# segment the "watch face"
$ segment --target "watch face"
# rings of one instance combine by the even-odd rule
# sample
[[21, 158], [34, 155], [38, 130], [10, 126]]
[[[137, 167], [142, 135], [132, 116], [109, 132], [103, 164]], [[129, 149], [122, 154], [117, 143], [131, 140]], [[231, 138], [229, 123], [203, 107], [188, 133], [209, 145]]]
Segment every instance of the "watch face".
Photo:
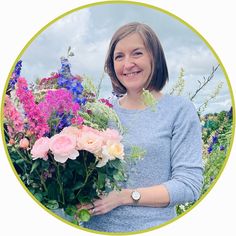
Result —
[[132, 198], [136, 201], [138, 201], [139, 200], [141, 196], [139, 192], [138, 191], [134, 191], [133, 193], [132, 191]]

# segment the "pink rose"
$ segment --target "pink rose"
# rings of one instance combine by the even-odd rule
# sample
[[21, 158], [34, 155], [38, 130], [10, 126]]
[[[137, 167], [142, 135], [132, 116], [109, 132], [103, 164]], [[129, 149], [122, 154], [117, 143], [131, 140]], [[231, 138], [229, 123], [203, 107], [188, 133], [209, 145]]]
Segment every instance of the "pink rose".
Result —
[[114, 129], [108, 129], [110, 128], [106, 129], [103, 133], [104, 140], [105, 144], [109, 141], [110, 142], [119, 143], [121, 141], [122, 137], [118, 131]]
[[67, 127], [66, 127], [61, 131], [61, 135], [62, 133], [65, 134], [69, 134], [77, 136], [79, 135], [80, 131], [77, 127], [71, 126]]
[[47, 154], [49, 150], [49, 140], [51, 140], [47, 137], [42, 137], [36, 141], [33, 146], [31, 150], [31, 152], [33, 160], [40, 158], [43, 158], [45, 160], [49, 159], [48, 158]]
[[61, 133], [53, 136], [50, 140], [49, 147], [52, 152], [54, 155], [54, 159], [59, 162], [61, 163], [65, 163], [66, 162], [68, 158], [75, 160], [78, 155], [79, 157], [79, 153], [76, 149], [76, 136], [74, 135]]
[[101, 150], [103, 145], [103, 137], [99, 131], [97, 132], [93, 132], [93, 130], [87, 131], [86, 129], [82, 129], [82, 130], [77, 140], [77, 148], [80, 150], [85, 150], [94, 154], [97, 154], [102, 151]]
[[100, 135], [100, 131], [97, 130], [88, 126], [83, 125], [81, 129], [79, 129], [79, 135], [87, 132], [96, 133], [94, 134]]

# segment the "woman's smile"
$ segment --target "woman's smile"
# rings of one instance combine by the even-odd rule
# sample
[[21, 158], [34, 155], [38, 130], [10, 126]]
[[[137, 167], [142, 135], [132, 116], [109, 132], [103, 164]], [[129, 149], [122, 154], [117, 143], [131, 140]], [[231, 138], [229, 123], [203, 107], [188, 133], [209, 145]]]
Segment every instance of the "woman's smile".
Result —
[[141, 74], [142, 76], [142, 72], [140, 69], [139, 71], [129, 72], [123, 73], [123, 77], [129, 79], [134, 79], [140, 77]]

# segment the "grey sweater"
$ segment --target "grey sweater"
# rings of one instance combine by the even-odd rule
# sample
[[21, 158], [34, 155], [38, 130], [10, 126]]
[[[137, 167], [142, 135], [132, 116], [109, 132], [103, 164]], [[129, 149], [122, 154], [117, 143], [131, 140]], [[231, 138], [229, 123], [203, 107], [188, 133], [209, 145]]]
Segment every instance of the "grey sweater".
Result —
[[144, 230], [157, 226], [170, 220], [176, 216], [175, 205], [193, 201], [198, 199], [200, 194], [203, 180], [201, 126], [194, 106], [191, 102], [184, 98], [175, 96], [164, 95], [156, 105], [156, 112], [149, 107], [144, 110], [129, 110], [121, 107], [116, 99], [113, 105], [123, 125], [127, 130], [124, 136], [125, 147], [125, 151], [129, 153], [130, 145], [137, 145], [143, 148], [146, 152], [145, 157], [134, 164], [129, 164], [128, 181], [122, 184], [124, 188], [132, 188], [147, 187], [162, 184], [167, 188], [170, 198], [170, 202], [167, 207], [121, 206], [114, 209], [106, 214], [92, 217], [90, 221], [84, 224], [84, 227], [98, 231], [109, 232], [127, 232]]

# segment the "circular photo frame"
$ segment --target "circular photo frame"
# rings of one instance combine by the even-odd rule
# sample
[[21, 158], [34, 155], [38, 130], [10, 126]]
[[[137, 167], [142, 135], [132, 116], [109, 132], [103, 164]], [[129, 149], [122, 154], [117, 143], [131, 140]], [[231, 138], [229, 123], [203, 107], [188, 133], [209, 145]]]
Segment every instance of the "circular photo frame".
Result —
[[[231, 150], [235, 124], [233, 113], [235, 107], [231, 85], [223, 64], [214, 50], [202, 35], [186, 22], [171, 13], [157, 7], [142, 3], [125, 1], [107, 1], [86, 5], [69, 11], [50, 22], [44, 27], [26, 44], [13, 64], [6, 83], [2, 103], [2, 132], [5, 150], [12, 168], [18, 180], [33, 200], [51, 214], [70, 225], [86, 231], [97, 233], [127, 234], [142, 233], [162, 227], [178, 219], [194, 208], [214, 186], [224, 169]], [[158, 164], [153, 170], [147, 169], [148, 165], [142, 167], [147, 151], [143, 141], [135, 143], [130, 149], [129, 157], [135, 156], [135, 160], [125, 160], [123, 157], [126, 151], [115, 130], [121, 135], [126, 132], [118, 116], [112, 110], [113, 103], [107, 98], [114, 98], [114, 88], [108, 75], [103, 70], [111, 38], [117, 29], [132, 22], [147, 25], [153, 30], [160, 40], [164, 52], [169, 74], [169, 80], [162, 91], [170, 97], [182, 97], [194, 104], [201, 125], [203, 172], [201, 189], [195, 190], [199, 193], [189, 201], [176, 197], [176, 203], [172, 198], [167, 205], [150, 205], [140, 202], [150, 198], [150, 193], [163, 193], [153, 189], [148, 195], [143, 189], [162, 185], [172, 188], [167, 182], [176, 178], [170, 169], [168, 180], [158, 179], [148, 182], [163, 167]], [[110, 203], [123, 195], [109, 197], [113, 193], [120, 194], [124, 186], [128, 186], [132, 191], [127, 193], [133, 201], [121, 206], [115, 203], [96, 215], [96, 210], [103, 199]], [[195, 189], [190, 180], [183, 180], [184, 189], [189, 183], [188, 191]], [[108, 143], [114, 138], [116, 146], [104, 146], [105, 135]], [[106, 160], [102, 158], [101, 149], [99, 155], [95, 144], [100, 143]], [[84, 147], [85, 143], [94, 140], [94, 146]], [[110, 120], [114, 122], [117, 130], [110, 129]], [[146, 97], [151, 105], [152, 96], [148, 92]], [[180, 195], [176, 189], [168, 197]], [[127, 166], [132, 169], [132, 173], [127, 174]], [[84, 142], [73, 139], [75, 135]], [[192, 168], [199, 169], [199, 166], [193, 164]], [[184, 175], [176, 181], [182, 182]], [[134, 192], [138, 199], [132, 199]], [[116, 153], [111, 158], [111, 150]], [[155, 145], [151, 137], [150, 144]], [[173, 168], [171, 160], [169, 169]]]

